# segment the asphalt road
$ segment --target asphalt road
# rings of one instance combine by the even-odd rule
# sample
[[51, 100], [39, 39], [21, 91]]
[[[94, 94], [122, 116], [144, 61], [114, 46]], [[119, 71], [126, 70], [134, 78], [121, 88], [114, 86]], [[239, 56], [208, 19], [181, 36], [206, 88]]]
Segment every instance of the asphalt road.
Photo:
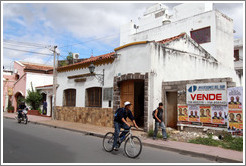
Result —
[[3, 118], [3, 163], [208, 163], [215, 162], [204, 158], [194, 157], [173, 152], [144, 146], [142, 152], [139, 157], [135, 159], [131, 159], [126, 156], [123, 151], [122, 146], [119, 151], [109, 152], [104, 152], [102, 145], [102, 138], [100, 138], [76, 132], [55, 128], [29, 123], [27, 125], [23, 124], [18, 124], [16, 120], [8, 119]]

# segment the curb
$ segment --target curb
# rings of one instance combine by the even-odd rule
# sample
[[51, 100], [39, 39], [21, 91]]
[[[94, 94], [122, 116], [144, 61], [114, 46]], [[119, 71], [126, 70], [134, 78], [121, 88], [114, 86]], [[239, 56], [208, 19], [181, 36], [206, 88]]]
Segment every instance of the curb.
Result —
[[[215, 156], [207, 154], [199, 153], [185, 150], [168, 147], [155, 145], [156, 144], [147, 143], [142, 141], [142, 144], [149, 147], [165, 150], [172, 151], [181, 154], [186, 155], [190, 155], [196, 157], [201, 157], [214, 161], [218, 162], [235, 163], [243, 163], [243, 161], [240, 161], [232, 159], [225, 158], [217, 156]], [[28, 121], [29, 123], [41, 125], [49, 127], [57, 128], [66, 130], [76, 132], [82, 133], [86, 135], [100, 137], [98, 138], [103, 138], [104, 136], [104, 135], [96, 133], [86, 131], [82, 131], [74, 129], [52, 125], [39, 122]], [[7, 119], [11, 119], [15, 120], [15, 118], [9, 117], [3, 117]]]

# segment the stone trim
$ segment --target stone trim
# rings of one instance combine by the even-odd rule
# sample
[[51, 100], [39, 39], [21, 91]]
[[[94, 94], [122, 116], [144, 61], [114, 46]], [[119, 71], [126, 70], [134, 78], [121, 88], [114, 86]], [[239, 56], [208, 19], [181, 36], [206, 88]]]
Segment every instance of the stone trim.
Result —
[[148, 84], [149, 80], [148, 77], [148, 73], [144, 74], [136, 73], [127, 73], [129, 74], [125, 74], [118, 77], [119, 76], [115, 76], [114, 79], [113, 90], [114, 88], [113, 99], [114, 97], [113, 104], [113, 109], [114, 111], [118, 108], [120, 107], [120, 86], [119, 88], [120, 82], [128, 80], [144, 80], [144, 130], [146, 133], [149, 129], [148, 122]]

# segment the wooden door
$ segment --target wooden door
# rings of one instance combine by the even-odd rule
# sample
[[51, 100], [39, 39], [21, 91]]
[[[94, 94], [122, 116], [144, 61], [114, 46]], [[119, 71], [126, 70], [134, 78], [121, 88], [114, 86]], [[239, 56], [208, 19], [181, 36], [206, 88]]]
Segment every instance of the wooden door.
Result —
[[[132, 110], [133, 117], [134, 115], [134, 81], [130, 80], [131, 81], [125, 81], [121, 83], [120, 88], [120, 99], [121, 97], [120, 106], [123, 107], [124, 107], [124, 103], [127, 101], [128, 101], [133, 105], [130, 108], [131, 112]], [[128, 122], [131, 124], [133, 124], [129, 122], [131, 122], [128, 118], [127, 121]]]
[[177, 92], [167, 92], [167, 126], [173, 128], [177, 129]]

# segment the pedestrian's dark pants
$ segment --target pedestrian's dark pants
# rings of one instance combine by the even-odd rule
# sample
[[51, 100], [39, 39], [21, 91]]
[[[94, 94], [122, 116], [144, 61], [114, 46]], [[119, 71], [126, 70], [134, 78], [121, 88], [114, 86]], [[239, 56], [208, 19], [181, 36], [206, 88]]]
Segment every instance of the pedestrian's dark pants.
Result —
[[114, 135], [114, 139], [113, 148], [116, 147], [118, 138], [119, 138], [120, 129], [122, 128], [125, 130], [121, 133], [120, 138], [121, 138], [127, 134], [129, 132], [126, 130], [129, 130], [129, 128], [124, 122], [123, 124], [116, 122], [114, 122], [115, 131]]
[[47, 109], [48, 108], [44, 107], [43, 108], [42, 114], [46, 114], [47, 113]]
[[156, 138], [158, 131], [159, 125], [161, 127], [162, 131], [162, 135], [165, 140], [167, 138], [166, 129], [164, 122], [155, 122], [155, 128], [153, 138]]

